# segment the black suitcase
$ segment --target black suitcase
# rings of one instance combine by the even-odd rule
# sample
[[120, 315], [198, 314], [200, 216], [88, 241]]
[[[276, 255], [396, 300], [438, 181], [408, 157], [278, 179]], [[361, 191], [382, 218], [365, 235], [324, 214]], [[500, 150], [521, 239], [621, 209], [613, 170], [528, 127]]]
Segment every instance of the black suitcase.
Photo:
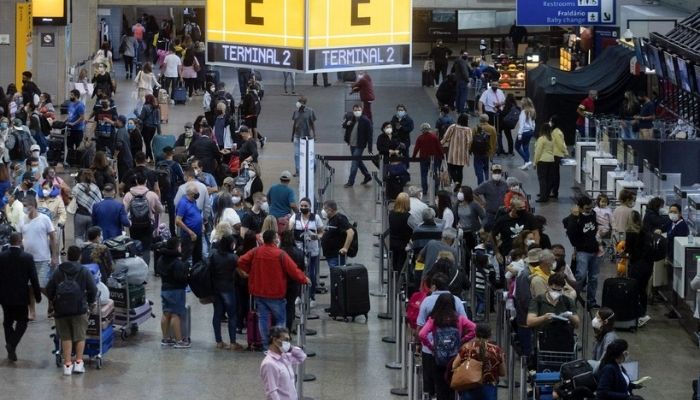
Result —
[[58, 163], [64, 162], [64, 138], [50, 137], [49, 136], [47, 155], [46, 155], [48, 163], [53, 166], [54, 166]]
[[597, 387], [597, 383], [593, 369], [587, 360], [578, 360], [562, 364], [560, 369], [561, 387], [564, 392], [567, 396], [572, 396], [576, 393], [580, 393], [587, 390], [587, 393], [594, 393]]
[[331, 288], [331, 302], [329, 315], [334, 319], [343, 318], [346, 322], [350, 317], [354, 321], [356, 316], [364, 315], [366, 322], [370, 308], [368, 273], [364, 265], [358, 264], [350, 264], [348, 265], [335, 267], [330, 269]]
[[627, 278], [609, 278], [604, 281], [602, 296], [602, 306], [611, 308], [615, 314], [615, 319], [614, 328], [621, 329], [636, 330], [638, 327], [638, 319], [640, 315], [639, 290], [636, 280]]
[[422, 86], [433, 87], [435, 84], [434, 75], [434, 71], [432, 70], [423, 70], [422, 73]]

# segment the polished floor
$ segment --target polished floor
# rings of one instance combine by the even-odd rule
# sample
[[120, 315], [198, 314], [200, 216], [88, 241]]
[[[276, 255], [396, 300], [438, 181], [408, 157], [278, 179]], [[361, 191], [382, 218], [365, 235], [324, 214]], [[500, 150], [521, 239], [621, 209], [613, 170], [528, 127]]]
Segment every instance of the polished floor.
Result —
[[[154, 310], [157, 317], [142, 325], [138, 334], [125, 340], [116, 339], [116, 345], [105, 357], [103, 368], [97, 371], [92, 364], [84, 376], [63, 377], [54, 363], [50, 334], [53, 321], [47, 319], [45, 302], [39, 305], [39, 317], [29, 328], [18, 350], [19, 362], [13, 363], [0, 359], [0, 399], [105, 399], [145, 398], [154, 399], [264, 399], [258, 372], [262, 353], [233, 353], [215, 349], [211, 324], [212, 306], [199, 304], [194, 296], [188, 294], [188, 302], [192, 307], [192, 349], [182, 350], [160, 348], [160, 280], [150, 276], [146, 296], [155, 302]], [[322, 310], [329, 302], [329, 295], [320, 295], [314, 312], [321, 315], [321, 319], [309, 321], [309, 327], [317, 331], [317, 335], [308, 337], [307, 347], [318, 354], [306, 362], [306, 371], [315, 375], [317, 379], [304, 385], [305, 396], [317, 399], [391, 399], [390, 389], [400, 384], [400, 373], [384, 367], [393, 357], [393, 345], [382, 343], [381, 338], [390, 333], [391, 322], [377, 318], [377, 313], [385, 310], [386, 298], [372, 297], [372, 308], [368, 322], [360, 318], [354, 323], [336, 322], [323, 315]], [[649, 375], [653, 378], [639, 394], [648, 399], [690, 399], [690, 382], [699, 374], [698, 350], [677, 322], [666, 319], [664, 305], [650, 306], [652, 320], [636, 333], [621, 333], [630, 343], [630, 358], [640, 361], [640, 375]], [[266, 89], [259, 129], [270, 139], [261, 153], [262, 173], [266, 188], [277, 181], [280, 171], [293, 168], [292, 156], [293, 150], [289, 139], [291, 116], [296, 98], [282, 95], [281, 74], [264, 73]], [[373, 199], [374, 188], [357, 184], [351, 189], [343, 189], [350, 163], [338, 162], [333, 165], [336, 172], [330, 196], [338, 201], [341, 211], [359, 224], [360, 252], [355, 261], [369, 268], [370, 288], [374, 291], [378, 282], [378, 258], [373, 233], [381, 231]], [[375, 122], [391, 119], [396, 104], [404, 103], [417, 126], [424, 121], [434, 123], [437, 116], [432, 88], [420, 88], [420, 70], [372, 72], [376, 85], [377, 100], [374, 105]], [[311, 87], [311, 76], [297, 75], [297, 92], [306, 95], [317, 114], [319, 141], [316, 154], [350, 154], [347, 147], [342, 141], [341, 118], [349, 103], [345, 85], [337, 84], [328, 88]], [[571, 170], [562, 171], [562, 194], [559, 201], [538, 206], [537, 212], [548, 218], [547, 231], [553, 243], [562, 242], [571, 252], [560, 222], [569, 211]], [[179, 134], [185, 122], [190, 121], [201, 111], [201, 97], [195, 97], [186, 106], [171, 106], [170, 123], [162, 128], [165, 134]], [[520, 178], [528, 192], [535, 193], [537, 183], [534, 171], [523, 172], [516, 168], [522, 162], [517, 157], [500, 159], [511, 175]], [[116, 105], [123, 110], [130, 109], [129, 82], [120, 82]], [[227, 86], [237, 93], [234, 75], [228, 70], [222, 74]], [[466, 182], [474, 185], [475, 179], [471, 168], [465, 168]], [[417, 169], [412, 167], [412, 183], [420, 183]], [[602, 273], [609, 276], [614, 269], [608, 264]], [[70, 243], [72, 227], [69, 222], [68, 235]], [[499, 397], [507, 398], [503, 389]], [[237, 340], [244, 343], [244, 335]]]

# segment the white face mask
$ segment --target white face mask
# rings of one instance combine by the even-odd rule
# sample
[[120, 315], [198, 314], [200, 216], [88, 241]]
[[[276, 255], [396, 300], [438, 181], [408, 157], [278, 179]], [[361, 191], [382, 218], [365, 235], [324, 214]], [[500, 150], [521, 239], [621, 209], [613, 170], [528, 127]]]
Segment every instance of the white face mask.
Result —
[[52, 190], [50, 189], [44, 189], [42, 190], [44, 197], [49, 197], [50, 193], [51, 195]]
[[262, 203], [260, 208], [267, 213], [269, 210], [269, 203], [266, 201]]
[[256, 172], [252, 170], [251, 169], [248, 173], [248, 174], [251, 179], [255, 177], [256, 176]]
[[668, 215], [671, 221], [674, 222], [678, 221], [679, 219], [679, 214], [674, 212], [675, 213], [669, 213]]
[[324, 208], [321, 212], [321, 215], [323, 219], [328, 219], [328, 215], [326, 211], [325, 210]]
[[529, 246], [535, 244], [535, 240], [529, 239], [528, 238], [525, 242], [526, 245]]
[[193, 130], [190, 128], [185, 128], [185, 136], [188, 137], [192, 137], [193, 135]]
[[282, 342], [281, 351], [285, 353], [290, 351], [292, 346], [291, 347], [291, 343], [288, 341], [284, 341]]
[[241, 197], [237, 196], [233, 196], [232, 198], [232, 202], [235, 204], [239, 204], [241, 201]]
[[518, 192], [519, 190], [519, 186], [513, 186], [509, 188], [511, 189], [510, 190], [514, 192]]
[[554, 301], [559, 301], [557, 300], [561, 297], [562, 293], [558, 291], [554, 291], [550, 290], [549, 292], [550, 298]]
[[464, 194], [462, 192], [458, 192], [457, 197], [458, 201], [464, 201]]
[[392, 134], [393, 130], [391, 127], [388, 127], [384, 129], [384, 132], [387, 134]]
[[500, 174], [492, 174], [492, 179], [496, 181], [500, 181], [502, 177], [502, 175]]
[[362, 113], [362, 111], [356, 111], [358, 110], [354, 111], [353, 112], [354, 117], [358, 118], [361, 117]]
[[295, 105], [298, 110], [302, 105], [302, 103], [298, 101], [297, 101]]
[[601, 329], [603, 325], [603, 321], [597, 316], [592, 320], [592, 327], [597, 330]]

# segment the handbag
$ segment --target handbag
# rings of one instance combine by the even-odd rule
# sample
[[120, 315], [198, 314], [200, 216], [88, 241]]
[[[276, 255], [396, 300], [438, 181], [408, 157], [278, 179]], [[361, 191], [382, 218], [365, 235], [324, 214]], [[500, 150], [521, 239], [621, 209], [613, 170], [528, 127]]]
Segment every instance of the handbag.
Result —
[[[455, 366], [453, 363], [452, 376], [450, 383], [450, 388], [456, 391], [464, 391], [480, 387], [483, 383], [483, 362], [469, 357], [463, 361], [458, 358], [455, 358], [455, 364], [459, 361], [459, 365]], [[480, 351], [482, 360], [484, 357], [484, 352], [482, 348]]]
[[76, 214], [77, 210], [77, 202], [75, 197], [73, 197], [70, 202], [66, 207], [66, 211], [70, 214]]
[[443, 187], [449, 187], [451, 184], [451, 178], [449, 172], [443, 162], [443, 166], [442, 165], [441, 169], [439, 177], [440, 181], [440, 185]]

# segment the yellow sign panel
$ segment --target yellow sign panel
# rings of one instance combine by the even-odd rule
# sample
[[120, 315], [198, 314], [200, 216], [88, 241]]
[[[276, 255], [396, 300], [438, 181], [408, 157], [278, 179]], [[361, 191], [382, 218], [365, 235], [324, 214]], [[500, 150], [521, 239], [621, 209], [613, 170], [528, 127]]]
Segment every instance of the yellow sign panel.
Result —
[[32, 0], [33, 12], [34, 17], [45, 17], [49, 18], [54, 17], [58, 18], [60, 17], [64, 17], [65, 11], [65, 0]]
[[22, 87], [22, 72], [32, 70], [32, 32], [33, 28], [32, 19], [32, 7], [31, 3], [16, 3], [16, 14], [15, 31], [16, 35], [15, 56], [15, 63], [16, 85], [20, 91]]

